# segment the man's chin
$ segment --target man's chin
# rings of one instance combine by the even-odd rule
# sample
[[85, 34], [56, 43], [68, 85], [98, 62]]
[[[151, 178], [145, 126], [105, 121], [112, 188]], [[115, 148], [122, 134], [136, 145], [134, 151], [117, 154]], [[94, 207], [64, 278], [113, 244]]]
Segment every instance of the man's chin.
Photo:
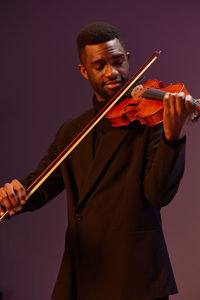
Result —
[[96, 95], [100, 95], [96, 97], [100, 100], [98, 101], [105, 102], [103, 101], [107, 102], [111, 100], [116, 94], [120, 89], [121, 87], [114, 89], [104, 90], [103, 94], [101, 90], [101, 93], [97, 93]]
[[105, 100], [108, 101], [113, 98], [116, 94], [121, 88], [122, 87], [116, 87], [118, 88], [113, 89], [115, 88], [111, 89], [105, 93]]

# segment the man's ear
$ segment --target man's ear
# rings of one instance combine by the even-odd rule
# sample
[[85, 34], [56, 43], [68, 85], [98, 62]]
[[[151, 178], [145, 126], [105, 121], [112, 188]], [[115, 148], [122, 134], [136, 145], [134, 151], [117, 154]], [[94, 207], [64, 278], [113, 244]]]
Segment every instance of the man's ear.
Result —
[[130, 57], [130, 52], [127, 52], [126, 55], [129, 63]]
[[78, 68], [81, 73], [84, 77], [84, 78], [88, 80], [88, 76], [86, 68], [81, 64], [78, 64]]

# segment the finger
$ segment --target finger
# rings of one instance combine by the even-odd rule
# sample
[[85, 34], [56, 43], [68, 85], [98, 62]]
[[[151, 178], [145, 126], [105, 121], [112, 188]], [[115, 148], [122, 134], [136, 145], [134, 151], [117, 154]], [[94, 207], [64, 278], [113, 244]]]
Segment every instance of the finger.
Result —
[[186, 114], [185, 99], [185, 95], [184, 92], [181, 92], [177, 94], [176, 99], [175, 107], [177, 116], [181, 117], [179, 116], [183, 116], [182, 117]]
[[173, 93], [169, 94], [169, 111], [171, 115], [175, 115], [176, 113], [176, 101], [177, 93]]
[[169, 112], [170, 107], [169, 102], [169, 93], [166, 93], [164, 96], [163, 100], [164, 110], [164, 111], [167, 115]]
[[[6, 209], [10, 215], [14, 215], [15, 213], [14, 209], [11, 202], [8, 197], [7, 193], [5, 191], [3, 187], [2, 189], [1, 187], [0, 192], [1, 205], [4, 205]], [[1, 216], [2, 214], [2, 210], [4, 213], [4, 211], [1, 206]]]
[[11, 184], [13, 187], [14, 191], [18, 193], [18, 198], [21, 205], [23, 205], [26, 201], [26, 191], [23, 185], [16, 179], [15, 179], [13, 180], [12, 180]]
[[4, 186], [4, 191], [6, 192], [7, 196], [7, 197], [11, 203], [13, 207], [14, 210], [17, 211], [21, 210], [22, 207], [21, 206], [18, 199], [17, 195], [14, 190], [12, 185], [10, 183], [6, 183]]
[[192, 113], [198, 112], [195, 106], [194, 105], [193, 99], [191, 95], [186, 95], [185, 100], [185, 105], [187, 112]]

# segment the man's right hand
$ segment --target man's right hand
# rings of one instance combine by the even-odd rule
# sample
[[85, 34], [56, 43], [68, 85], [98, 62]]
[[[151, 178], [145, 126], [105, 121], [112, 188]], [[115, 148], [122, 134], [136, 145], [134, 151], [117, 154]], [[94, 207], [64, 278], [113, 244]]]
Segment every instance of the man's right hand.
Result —
[[[10, 182], [12, 183], [7, 183], [1, 188], [0, 189], [0, 216], [1, 216], [5, 213], [5, 209], [10, 215], [12, 215], [16, 214], [14, 213], [21, 210], [22, 209], [22, 205], [25, 204], [26, 200], [26, 191], [23, 185], [16, 179], [15, 179]], [[4, 206], [4, 210], [3, 208]]]

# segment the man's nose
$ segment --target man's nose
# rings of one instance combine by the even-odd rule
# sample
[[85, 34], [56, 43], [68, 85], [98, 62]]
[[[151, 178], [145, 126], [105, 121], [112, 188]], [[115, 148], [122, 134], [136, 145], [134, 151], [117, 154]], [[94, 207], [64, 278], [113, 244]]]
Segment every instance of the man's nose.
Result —
[[108, 64], [107, 66], [106, 64], [105, 73], [106, 77], [109, 78], [116, 78], [116, 75], [117, 77], [119, 73], [115, 66], [114, 66], [110, 64]]

